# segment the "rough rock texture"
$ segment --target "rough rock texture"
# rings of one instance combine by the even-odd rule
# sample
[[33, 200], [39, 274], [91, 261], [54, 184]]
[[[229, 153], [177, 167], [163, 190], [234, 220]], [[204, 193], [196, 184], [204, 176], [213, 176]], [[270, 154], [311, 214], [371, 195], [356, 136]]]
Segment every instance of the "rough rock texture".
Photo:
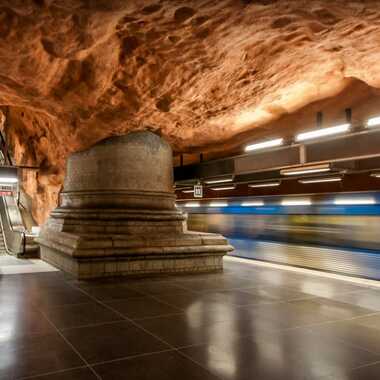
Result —
[[262, 128], [268, 128], [287, 114], [296, 114], [311, 103], [332, 97], [342, 96], [355, 83], [364, 84], [371, 89], [380, 88], [380, 2], [371, 0], [354, 1], [338, 0], [278, 0], [186, 0], [0, 0], [0, 102], [7, 114], [6, 135], [12, 146], [13, 155], [17, 163], [40, 166], [42, 170], [25, 174], [27, 193], [34, 195], [34, 215], [41, 223], [55, 204], [63, 177], [64, 163], [68, 153], [87, 148], [104, 137], [147, 127], [159, 131], [173, 146], [176, 151], [188, 151], [192, 149], [224, 149], [236, 136]]

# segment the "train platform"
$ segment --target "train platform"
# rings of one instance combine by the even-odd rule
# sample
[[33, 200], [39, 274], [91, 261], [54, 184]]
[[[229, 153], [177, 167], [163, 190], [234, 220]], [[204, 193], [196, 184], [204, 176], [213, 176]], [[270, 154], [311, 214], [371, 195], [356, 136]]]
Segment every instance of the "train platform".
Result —
[[230, 257], [226, 257], [224, 273], [167, 277], [158, 279], [79, 282], [58, 271], [27, 273], [2, 274], [0, 278], [0, 380], [26, 379], [55, 380], [124, 379], [127, 373], [129, 380], [140, 379], [207, 379], [372, 380], [380, 378], [380, 289], [375, 281], [363, 281], [345, 277]]

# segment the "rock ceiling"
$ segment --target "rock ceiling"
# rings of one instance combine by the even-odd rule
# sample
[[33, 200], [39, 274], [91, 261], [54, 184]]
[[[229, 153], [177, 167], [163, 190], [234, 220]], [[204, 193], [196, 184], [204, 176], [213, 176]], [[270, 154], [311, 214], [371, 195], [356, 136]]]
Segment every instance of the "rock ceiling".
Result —
[[6, 117], [4, 129], [15, 160], [19, 164], [40, 166], [40, 172], [32, 171], [25, 174], [26, 190], [34, 198], [34, 215], [40, 223], [54, 205], [62, 182], [65, 159], [70, 152], [87, 148], [104, 137], [146, 127], [158, 131], [180, 152], [202, 149], [220, 150], [248, 132], [267, 130], [288, 117], [302, 112], [307, 106], [329, 99], [351, 97], [357, 83], [376, 95], [380, 84], [380, 1], [312, 0], [256, 0], [160, 0], [0, 0], [0, 104]]

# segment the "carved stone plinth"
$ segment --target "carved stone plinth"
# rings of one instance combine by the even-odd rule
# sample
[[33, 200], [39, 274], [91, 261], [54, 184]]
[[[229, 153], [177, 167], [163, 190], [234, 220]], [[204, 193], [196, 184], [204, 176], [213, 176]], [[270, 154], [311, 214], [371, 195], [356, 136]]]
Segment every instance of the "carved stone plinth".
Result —
[[221, 235], [187, 231], [186, 215], [176, 208], [173, 190], [172, 153], [170, 146], [158, 136], [150, 132], [135, 132], [125, 136], [106, 139], [88, 150], [74, 154], [68, 159], [64, 190], [61, 194], [60, 206], [53, 211], [42, 229], [38, 241], [41, 247], [41, 258], [63, 270], [73, 274], [79, 279], [124, 275], [143, 275], [147, 274], [220, 271], [223, 267], [222, 259], [224, 254], [233, 249]]

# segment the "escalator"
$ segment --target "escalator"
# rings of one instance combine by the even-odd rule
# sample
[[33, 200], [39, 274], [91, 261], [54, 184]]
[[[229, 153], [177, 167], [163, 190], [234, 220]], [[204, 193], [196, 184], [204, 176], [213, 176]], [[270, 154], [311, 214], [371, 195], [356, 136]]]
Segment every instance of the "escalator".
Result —
[[0, 196], [0, 222], [1, 226], [0, 249], [0, 254], [9, 254], [25, 258], [35, 258], [39, 257], [39, 246], [34, 241], [35, 235], [26, 227], [20, 209], [22, 206], [18, 200], [11, 194], [9, 195], [4, 195]]

